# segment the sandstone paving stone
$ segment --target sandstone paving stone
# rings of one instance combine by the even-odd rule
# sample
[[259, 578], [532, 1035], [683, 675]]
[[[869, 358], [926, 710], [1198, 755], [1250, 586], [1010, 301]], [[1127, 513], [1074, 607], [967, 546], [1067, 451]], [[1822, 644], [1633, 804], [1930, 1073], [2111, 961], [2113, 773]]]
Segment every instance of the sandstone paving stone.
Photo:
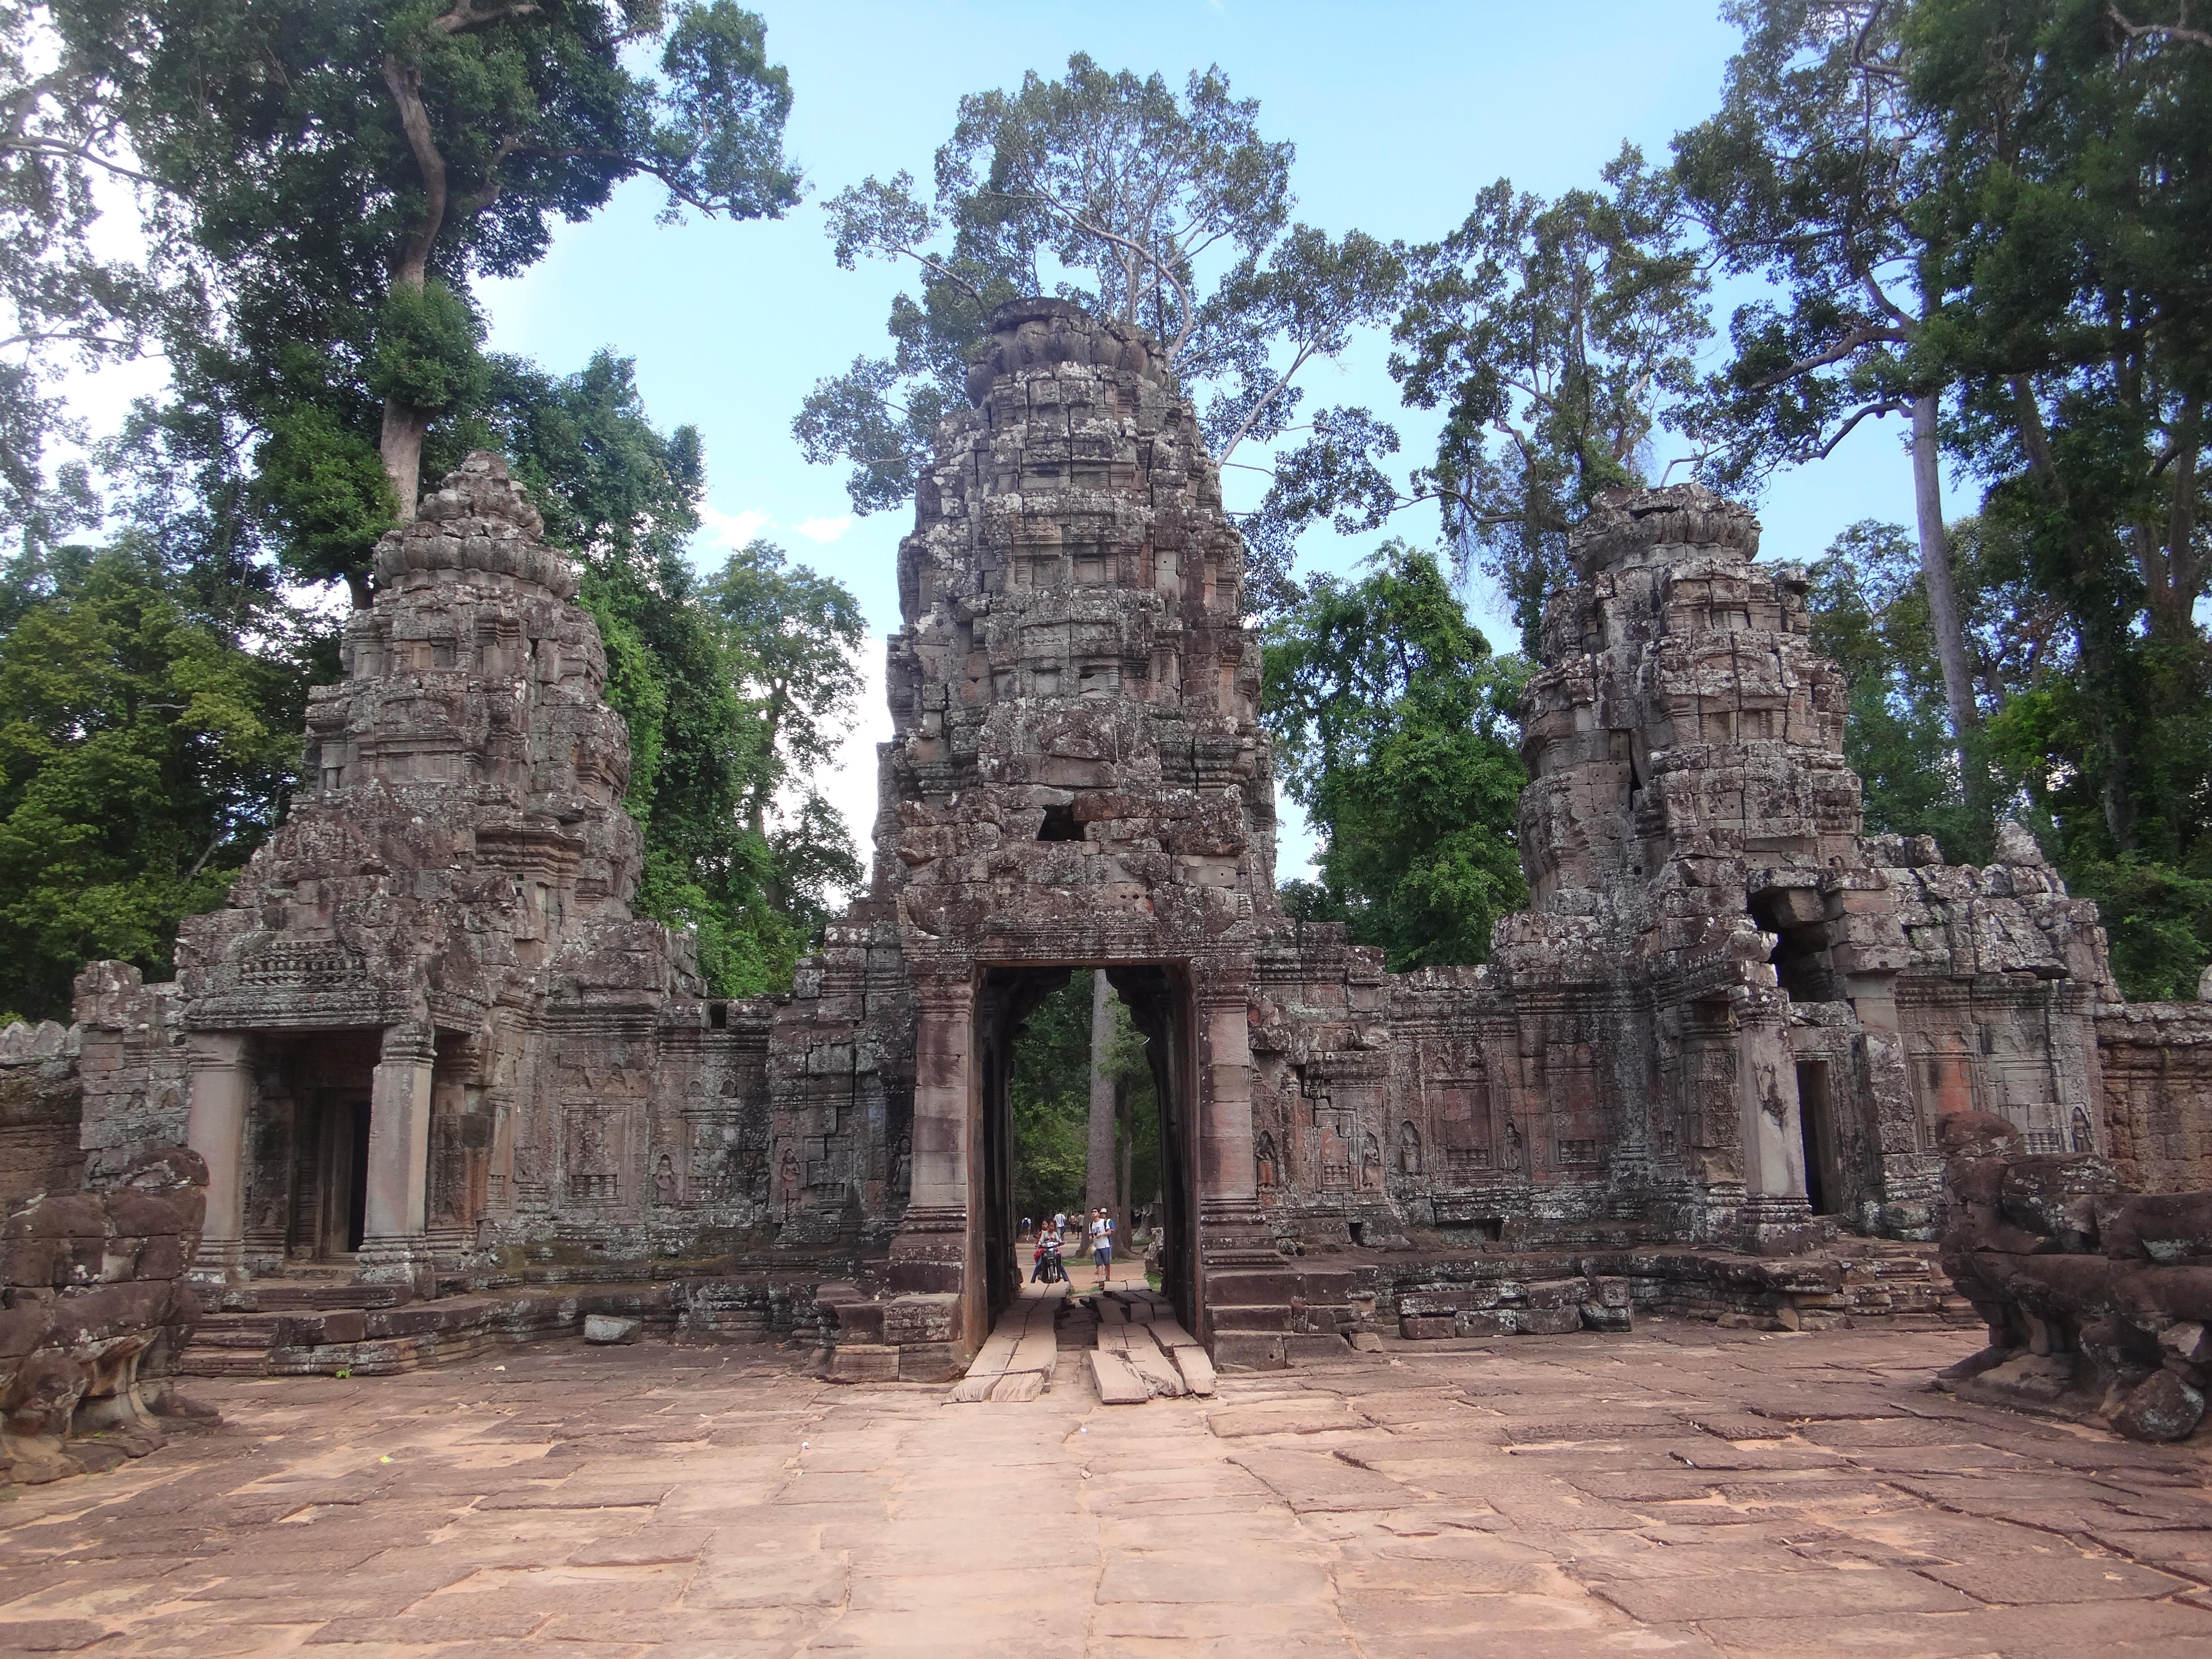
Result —
[[635, 1532], [598, 1540], [569, 1553], [566, 1564], [574, 1567], [654, 1565], [696, 1561], [709, 1548], [714, 1538], [712, 1529], [704, 1527], [648, 1527]]
[[103, 1642], [112, 1633], [114, 1627], [105, 1623], [79, 1619], [0, 1620], [0, 1650], [23, 1654], [78, 1652]]
[[[98, 1650], [198, 1656], [295, 1649], [441, 1659], [471, 1651], [574, 1659], [596, 1648], [665, 1659], [828, 1650], [992, 1653], [1353, 1651], [1369, 1659], [1426, 1655], [1758, 1651], [1736, 1637], [1765, 1620], [1784, 1638], [1928, 1629], [1950, 1633], [1867, 1652], [2058, 1653], [2049, 1632], [2073, 1631], [2073, 1655], [2212, 1628], [2212, 1613], [2157, 1592], [2091, 1601], [2098, 1584], [2057, 1584], [2081, 1596], [2031, 1607], [1989, 1604], [1930, 1575], [1948, 1565], [1997, 1566], [2031, 1580], [2056, 1559], [2191, 1588], [2155, 1557], [2193, 1549], [2211, 1529], [2113, 1505], [2208, 1515], [2203, 1495], [2175, 1484], [2139, 1498], [2033, 1454], [1998, 1472], [1889, 1478], [1863, 1468], [1756, 1471], [1683, 1496], [1631, 1498], [1619, 1484], [1657, 1472], [1607, 1468], [1607, 1442], [1538, 1462], [1440, 1436], [1401, 1437], [1442, 1392], [1480, 1395], [1482, 1357], [1430, 1368], [1428, 1392], [1285, 1388], [1295, 1373], [1224, 1377], [1219, 1402], [1164, 1401], [1116, 1417], [1063, 1389], [988, 1417], [991, 1432], [954, 1431], [939, 1389], [847, 1394], [833, 1427], [811, 1406], [827, 1389], [809, 1378], [763, 1378], [763, 1449], [722, 1465], [671, 1441], [611, 1460], [578, 1460], [555, 1482], [519, 1468], [486, 1485], [665, 1494], [656, 1504], [589, 1508], [427, 1508], [399, 1482], [374, 1498], [262, 1528], [210, 1529], [198, 1557], [114, 1557], [58, 1574], [0, 1617], [82, 1618], [118, 1632]], [[1532, 1358], [1550, 1394], [1496, 1421], [1612, 1423], [1652, 1414], [1614, 1380]], [[27, 1533], [58, 1548], [90, 1522], [91, 1506], [52, 1504], [35, 1491], [0, 1515], [0, 1595]], [[289, 1419], [254, 1473], [305, 1486], [366, 1438], [344, 1419], [326, 1422], [291, 1461]], [[1418, 1500], [1383, 1510], [1298, 1507], [1244, 1465], [1282, 1457], [1286, 1486], [1382, 1482]], [[1225, 1411], [1311, 1412], [1318, 1403], [1339, 1427], [1220, 1437], [1207, 1418]], [[310, 1595], [294, 1569], [325, 1538], [338, 1553], [383, 1536], [403, 1538]], [[1673, 1365], [1668, 1401], [1744, 1401], [1698, 1362]], [[1905, 1401], [1967, 1338], [1886, 1338], [1932, 1363], [1887, 1386]], [[822, 1478], [872, 1481], [867, 1502], [786, 1503], [781, 1488]], [[391, 1398], [429, 1406], [477, 1387], [462, 1375], [393, 1379]], [[434, 1620], [481, 1618], [533, 1633], [402, 1643]], [[647, 1349], [623, 1349], [595, 1388], [657, 1386]], [[228, 1597], [220, 1584], [256, 1574], [253, 1551], [265, 1535], [288, 1568]], [[1826, 1334], [1789, 1345], [1771, 1383], [1805, 1376]], [[655, 1535], [692, 1547], [697, 1556], [658, 1563], [622, 1553]], [[2203, 1454], [2166, 1447], [2142, 1470], [2212, 1471]], [[179, 1471], [147, 1494], [201, 1474], [184, 1445], [148, 1460]], [[350, 1593], [376, 1581], [412, 1586], [396, 1606]], [[1951, 1611], [1896, 1606], [1900, 1582]], [[261, 1432], [228, 1396], [226, 1434]], [[1408, 1413], [1345, 1406], [1394, 1398], [1419, 1401]], [[2000, 1413], [1966, 1427], [2002, 1445]], [[1540, 1357], [1564, 1340], [1529, 1337], [1516, 1352]], [[1422, 1497], [1425, 1474], [1466, 1495]], [[787, 1479], [803, 1439], [810, 1473]], [[743, 1395], [712, 1408], [741, 1419]], [[1026, 1570], [1042, 1539], [1049, 1570]]]
[[1320, 1510], [1370, 1510], [1408, 1507], [1422, 1502], [1418, 1495], [1387, 1476], [1326, 1454], [1291, 1450], [1243, 1452], [1234, 1460], [1299, 1513]]
[[530, 1637], [546, 1622], [549, 1613], [517, 1608], [502, 1613], [473, 1613], [444, 1616], [434, 1614], [404, 1614], [392, 1618], [331, 1621], [306, 1638], [306, 1645], [312, 1647], [362, 1644], [433, 1644], [492, 1639], [520, 1639]]
[[1759, 1616], [1785, 1605], [1799, 1616], [1827, 1613], [1844, 1615], [1873, 1612], [1961, 1612], [1972, 1610], [1978, 1603], [1951, 1587], [1911, 1571], [1872, 1569], [1782, 1574], [1747, 1572], [1717, 1577], [1679, 1577], [1611, 1580], [1596, 1586], [1595, 1590], [1633, 1618], [1650, 1622]]
[[2004, 1605], [2037, 1605], [2135, 1599], [2157, 1599], [2193, 1588], [2191, 1582], [2117, 1559], [2054, 1556], [2044, 1558], [2012, 1557], [1987, 1561], [1940, 1565], [1922, 1569], [1927, 1577], [1968, 1592], [1980, 1601]]
[[2002, 1656], [2002, 1659], [2061, 1659], [2086, 1653], [2104, 1654], [2139, 1644], [2142, 1652], [2180, 1656], [2191, 1642], [2212, 1642], [2212, 1614], [2171, 1602], [2131, 1603], [2123, 1620], [2109, 1603], [2033, 1608], [1982, 1608], [1966, 1615], [1852, 1613], [1827, 1616], [1768, 1613], [1744, 1619], [1705, 1618], [1698, 1626], [1729, 1656], [1775, 1656], [1775, 1659], [1827, 1659], [1839, 1653], [1906, 1656]]

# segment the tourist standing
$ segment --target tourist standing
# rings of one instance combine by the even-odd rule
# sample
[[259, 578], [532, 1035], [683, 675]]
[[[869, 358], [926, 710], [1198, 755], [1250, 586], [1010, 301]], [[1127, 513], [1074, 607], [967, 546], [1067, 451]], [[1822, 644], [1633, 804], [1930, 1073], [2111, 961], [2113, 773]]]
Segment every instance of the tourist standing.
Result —
[[1103, 1288], [1110, 1279], [1113, 1254], [1112, 1224], [1104, 1210], [1093, 1211], [1090, 1228], [1090, 1239], [1094, 1263], [1097, 1270], [1097, 1285]]

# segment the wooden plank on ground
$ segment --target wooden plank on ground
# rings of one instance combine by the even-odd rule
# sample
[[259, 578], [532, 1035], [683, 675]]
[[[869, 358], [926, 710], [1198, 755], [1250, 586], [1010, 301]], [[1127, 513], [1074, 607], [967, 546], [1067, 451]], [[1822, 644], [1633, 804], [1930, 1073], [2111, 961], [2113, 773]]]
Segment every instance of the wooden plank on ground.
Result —
[[1035, 1400], [1043, 1390], [1046, 1377], [1035, 1371], [1010, 1372], [998, 1379], [988, 1397], [994, 1402], [1019, 1402]]
[[1144, 1377], [1152, 1395], [1176, 1399], [1187, 1392], [1182, 1376], [1170, 1359], [1152, 1343], [1145, 1327], [1138, 1326], [1122, 1357]]
[[1035, 1321], [1022, 1339], [1006, 1369], [1006, 1375], [1031, 1371], [1049, 1380], [1057, 1362], [1058, 1349], [1056, 1334], [1049, 1320]]
[[1092, 1351], [1089, 1357], [1095, 1384], [1102, 1403], [1109, 1405], [1140, 1404], [1149, 1401], [1152, 1392], [1146, 1382], [1121, 1356], [1102, 1349]]
[[1191, 1394], [1203, 1397], [1212, 1397], [1217, 1389], [1215, 1370], [1205, 1349], [1194, 1344], [1170, 1348], [1167, 1352]]

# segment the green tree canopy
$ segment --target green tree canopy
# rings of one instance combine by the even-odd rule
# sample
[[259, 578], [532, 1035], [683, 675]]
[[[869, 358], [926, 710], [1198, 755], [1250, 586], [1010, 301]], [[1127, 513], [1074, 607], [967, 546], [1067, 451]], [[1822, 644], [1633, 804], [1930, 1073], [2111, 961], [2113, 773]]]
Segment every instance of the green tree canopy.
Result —
[[112, 105], [99, 71], [77, 53], [55, 51], [46, 5], [0, 3], [0, 529], [33, 551], [99, 519], [83, 464], [70, 462], [50, 477], [46, 463], [53, 441], [86, 435], [53, 388], [54, 374], [66, 366], [91, 367], [137, 354], [161, 313], [161, 293], [143, 269], [94, 250], [95, 179], [139, 178], [118, 150]]
[[2027, 580], [2064, 618], [2042, 676], [2016, 691], [1990, 721], [1992, 760], [2019, 779], [2069, 881], [2105, 904], [2116, 963], [2130, 994], [2188, 994], [2212, 944], [2212, 652], [2196, 613], [2212, 568], [2204, 483], [2211, 457], [2212, 335], [2203, 297], [2212, 291], [2212, 51], [2165, 26], [2185, 21], [2171, 4], [2119, 9], [2087, 0], [1918, 0], [1905, 28], [1912, 94], [1940, 124], [1942, 176], [1914, 214], [1936, 308], [1920, 348], [1960, 386], [1962, 410], [1950, 443], [1986, 486], [1983, 518], [2020, 547]]
[[[846, 374], [819, 381], [793, 424], [811, 461], [850, 463], [847, 490], [861, 514], [908, 500], [945, 414], [964, 405], [964, 364], [999, 303], [1048, 292], [1151, 331], [1165, 344], [1171, 366], [1198, 392], [1203, 426], [1217, 459], [1228, 465], [1243, 443], [1272, 443], [1291, 431], [1304, 394], [1296, 377], [1311, 362], [1340, 355], [1358, 327], [1382, 320], [1395, 306], [1404, 273], [1398, 252], [1355, 230], [1338, 238], [1290, 221], [1291, 145], [1261, 137], [1256, 100], [1235, 99], [1218, 67], [1190, 76], [1180, 96], [1159, 76], [1109, 72], [1078, 52], [1060, 81], [1028, 74], [1017, 91], [987, 91], [961, 99], [953, 134], [937, 154], [933, 199], [925, 200], [908, 173], [848, 187], [827, 204], [836, 259], [848, 270], [862, 257], [914, 262], [921, 293], [897, 296], [890, 318], [890, 355], [860, 357]], [[1272, 498], [1251, 540], [1272, 592], [1302, 522], [1284, 518], [1291, 497]]]
[[97, 552], [70, 548], [33, 566], [19, 561], [3, 585], [13, 623], [0, 636], [0, 1009], [30, 1018], [69, 1018], [71, 980], [88, 958], [129, 959], [153, 977], [167, 977], [178, 919], [215, 906], [280, 810], [300, 753], [304, 678], [283, 650], [252, 651], [194, 607], [191, 593], [142, 542]]
[[[523, 3], [521, 0], [407, 0], [364, 6], [293, 0], [248, 6], [199, 0], [58, 0], [52, 15], [70, 53], [106, 88], [141, 165], [160, 185], [151, 222], [164, 256], [204, 283], [222, 325], [176, 331], [170, 354], [186, 400], [217, 409], [257, 434], [259, 492], [283, 531], [279, 549], [296, 580], [345, 579], [365, 600], [369, 550], [385, 527], [411, 516], [423, 465], [441, 472], [459, 457], [458, 441], [424, 451], [434, 422], [465, 423], [489, 388], [471, 285], [480, 276], [514, 276], [544, 255], [556, 221], [588, 217], [623, 179], [648, 175], [665, 186], [671, 218], [688, 209], [743, 218], [776, 215], [796, 201], [798, 180], [780, 154], [790, 93], [783, 71], [767, 64], [763, 24], [734, 4]], [[640, 67], [640, 47], [659, 47], [653, 71]]]
[[1501, 179], [1482, 191], [1464, 224], [1440, 243], [1413, 251], [1411, 295], [1395, 325], [1391, 367], [1410, 405], [1447, 410], [1434, 461], [1414, 478], [1414, 495], [1438, 501], [1457, 572], [1478, 565], [1499, 582], [1531, 650], [1545, 599], [1566, 574], [1565, 538], [1600, 490], [1646, 479], [1668, 399], [1684, 398], [1696, 386], [1695, 350], [1710, 332], [1704, 301], [1708, 287], [1671, 174], [1648, 167], [1632, 146], [1604, 169], [1602, 190], [1570, 191], [1548, 203]]
[[1484, 961], [1494, 922], [1527, 902], [1516, 836], [1519, 795], [1526, 779], [1511, 718], [1526, 672], [1522, 659], [1495, 658], [1432, 555], [1393, 542], [1371, 556], [1359, 580], [1316, 578], [1301, 603], [1270, 623], [1265, 651], [1263, 720], [1274, 738], [1280, 782], [1325, 840], [1318, 888], [1295, 884], [1285, 894], [1295, 915], [1348, 922], [1353, 942], [1382, 947], [1391, 969]]

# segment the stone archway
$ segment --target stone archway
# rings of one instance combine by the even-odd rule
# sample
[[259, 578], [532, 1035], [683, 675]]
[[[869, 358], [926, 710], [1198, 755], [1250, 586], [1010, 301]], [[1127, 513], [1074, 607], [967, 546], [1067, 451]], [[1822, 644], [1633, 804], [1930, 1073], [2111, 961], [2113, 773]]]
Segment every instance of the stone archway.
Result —
[[[1194, 1032], [1188, 975], [1170, 963], [1128, 963], [1107, 966], [1108, 977], [1147, 1043], [1160, 1116], [1162, 1286], [1188, 1327], [1201, 1323], [1197, 1244], [1199, 1138], [1193, 1061]], [[1016, 1232], [1010, 1090], [1013, 1051], [1028, 1014], [1078, 971], [1104, 964], [1021, 964], [983, 969], [975, 1005], [973, 1142], [981, 1151], [971, 1169], [969, 1215], [980, 1237], [987, 1317], [993, 1322], [1018, 1290], [1018, 1273], [1009, 1278]]]

